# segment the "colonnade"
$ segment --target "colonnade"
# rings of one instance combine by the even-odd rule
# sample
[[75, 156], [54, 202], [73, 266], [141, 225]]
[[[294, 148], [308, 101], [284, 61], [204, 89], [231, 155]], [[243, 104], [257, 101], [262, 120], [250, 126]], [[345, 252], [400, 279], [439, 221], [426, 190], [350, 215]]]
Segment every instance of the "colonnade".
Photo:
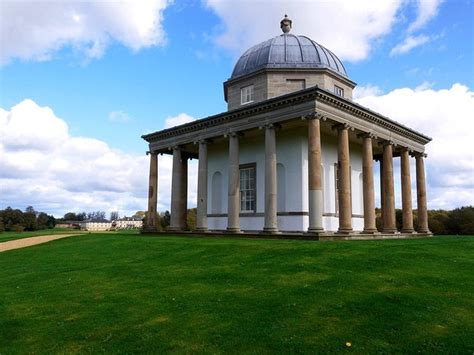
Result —
[[[309, 222], [308, 233], [315, 234], [325, 233], [323, 226], [323, 194], [321, 160], [321, 132], [320, 125], [321, 115], [314, 113], [305, 117], [308, 125], [308, 210]], [[337, 130], [338, 160], [337, 168], [339, 219], [338, 234], [353, 234], [352, 221], [349, 133], [350, 127], [346, 124], [337, 124], [332, 127]], [[264, 233], [278, 233], [277, 212], [277, 183], [276, 128], [274, 124], [268, 124], [260, 128], [265, 129], [265, 194]], [[393, 168], [394, 144], [390, 141], [382, 141], [383, 153], [380, 159], [380, 169], [382, 220], [382, 234], [397, 234], [395, 213], [394, 174]], [[187, 157], [180, 147], [173, 147], [173, 160], [171, 206], [171, 218], [169, 231], [183, 231], [186, 226], [187, 196]], [[373, 160], [373, 142], [375, 137], [369, 133], [361, 133], [357, 136], [362, 139], [362, 166], [364, 225], [363, 234], [373, 234], [378, 233], [376, 226]], [[227, 133], [229, 146], [227, 231], [231, 233], [240, 233], [240, 191], [239, 148], [240, 132]], [[198, 156], [199, 160], [198, 172], [197, 215], [196, 225], [199, 232], [207, 232], [208, 166], [207, 139], [196, 142], [199, 146]], [[411, 180], [408, 148], [402, 148], [400, 153], [401, 163], [401, 180], [403, 223], [401, 233], [414, 233], [411, 194]], [[418, 233], [429, 233], [428, 225], [426, 197], [426, 188], [423, 153], [413, 153], [416, 160], [416, 173], [418, 224]], [[157, 184], [157, 153], [150, 151], [150, 170], [148, 216], [145, 229], [152, 230], [156, 228]]]

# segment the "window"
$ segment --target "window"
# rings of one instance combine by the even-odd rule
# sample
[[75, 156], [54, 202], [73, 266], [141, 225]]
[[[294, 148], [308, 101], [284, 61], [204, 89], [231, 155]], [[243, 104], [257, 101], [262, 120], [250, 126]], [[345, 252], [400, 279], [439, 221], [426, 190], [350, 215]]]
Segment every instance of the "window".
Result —
[[344, 89], [340, 87], [335, 85], [334, 88], [334, 92], [337, 96], [344, 97]]
[[251, 164], [249, 165], [244, 165], [240, 167], [240, 208], [241, 212], [256, 212], [256, 164]]
[[241, 88], [241, 104], [245, 104], [253, 102], [254, 90], [254, 86], [252, 85], [251, 85]]

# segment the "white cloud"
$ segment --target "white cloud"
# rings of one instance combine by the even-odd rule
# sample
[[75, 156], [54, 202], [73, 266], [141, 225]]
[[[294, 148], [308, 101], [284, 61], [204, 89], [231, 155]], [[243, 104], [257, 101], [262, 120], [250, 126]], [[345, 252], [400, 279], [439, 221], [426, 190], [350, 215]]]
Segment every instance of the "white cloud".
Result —
[[131, 1], [83, 1], [69, 0], [48, 2], [44, 1], [28, 0], [24, 1], [0, 1], [0, 44], [2, 49], [0, 53], [0, 63], [4, 64], [15, 58], [26, 60], [50, 60], [55, 52], [66, 46], [70, 46], [82, 53], [88, 58], [97, 58], [102, 56], [109, 43], [116, 41], [136, 51], [150, 46], [161, 45], [165, 43], [165, 34], [162, 27], [163, 12], [169, 3], [169, 0]]
[[474, 198], [474, 145], [472, 132], [474, 131], [474, 92], [464, 85], [454, 84], [450, 89], [434, 90], [422, 85], [415, 89], [403, 88], [394, 90], [384, 95], [371, 95], [357, 99], [359, 103], [429, 136], [434, 139], [425, 147], [428, 154], [426, 162], [428, 185], [428, 200], [429, 208], [452, 208], [464, 205], [472, 205]]
[[109, 121], [113, 122], [126, 123], [131, 121], [132, 120], [130, 116], [126, 113], [124, 111], [118, 110], [120, 111], [114, 111], [110, 112], [108, 117]]
[[[60, 216], [68, 211], [119, 210], [121, 214], [129, 214], [146, 209], [147, 203], [149, 157], [132, 155], [111, 148], [107, 143], [93, 138], [71, 136], [65, 121], [57, 117], [50, 108], [38, 106], [33, 100], [25, 100], [8, 110], [0, 109], [0, 209], [9, 206], [22, 209], [31, 204], [38, 210], [45, 211]], [[159, 210], [169, 209], [171, 184], [171, 156], [159, 156]], [[196, 163], [191, 161], [189, 169], [189, 205], [196, 205]]]
[[361, 60], [367, 57], [376, 40], [389, 33], [397, 18], [397, 13], [405, 3], [403, 0], [377, 1], [368, 0], [362, 1], [347, 1], [343, 0], [323, 1], [285, 1], [281, 0], [243, 1], [239, 2], [237, 7], [235, 1], [225, 0], [205, 0], [206, 5], [214, 11], [222, 20], [224, 32], [217, 37], [217, 43], [238, 53], [247, 48], [269, 38], [282, 34], [278, 24], [286, 12], [293, 21], [292, 33], [306, 35], [332, 50], [342, 59], [353, 61]]
[[421, 29], [428, 22], [437, 15], [440, 6], [443, 0], [418, 0], [417, 3], [418, 13], [417, 17], [414, 22], [411, 23], [408, 29], [409, 32], [413, 32], [413, 31]]
[[181, 113], [176, 116], [166, 118], [165, 123], [165, 129], [191, 122], [195, 120], [195, 118], [185, 113]]
[[425, 44], [430, 41], [430, 37], [429, 37], [425, 35], [420, 35], [416, 36], [409, 36], [401, 43], [400, 43], [393, 48], [392, 49], [389, 56], [393, 56], [407, 53], [413, 49], [424, 44]]
[[379, 95], [383, 92], [382, 91], [378, 86], [369, 84], [368, 85], [362, 86], [358, 86], [354, 89], [353, 93], [353, 97], [356, 101], [356, 99], [368, 96], [374, 96]]

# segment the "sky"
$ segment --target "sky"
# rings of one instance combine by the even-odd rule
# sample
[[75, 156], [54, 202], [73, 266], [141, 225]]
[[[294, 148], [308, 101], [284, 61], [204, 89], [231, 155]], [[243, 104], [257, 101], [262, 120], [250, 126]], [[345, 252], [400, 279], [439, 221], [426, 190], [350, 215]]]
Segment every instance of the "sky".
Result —
[[[450, 209], [474, 204], [474, 6], [473, 0], [303, 1], [229, 0], [67, 1], [22, 1], [0, 0], [0, 210], [9, 206], [23, 210], [29, 205], [59, 217], [70, 211], [118, 211], [122, 216], [146, 209], [149, 161], [146, 155], [147, 145], [140, 135], [226, 111], [222, 83], [230, 77], [235, 62], [247, 48], [280, 34], [279, 22], [286, 13], [293, 21], [292, 33], [305, 35], [333, 51], [343, 62], [350, 78], [358, 84], [354, 96], [354, 101], [434, 138], [427, 146], [426, 170], [429, 209]], [[159, 156], [159, 210], [169, 209], [170, 199], [171, 158], [167, 156]], [[189, 170], [189, 206], [196, 205], [196, 161], [192, 161]], [[395, 177], [397, 204], [400, 208], [399, 175]]]

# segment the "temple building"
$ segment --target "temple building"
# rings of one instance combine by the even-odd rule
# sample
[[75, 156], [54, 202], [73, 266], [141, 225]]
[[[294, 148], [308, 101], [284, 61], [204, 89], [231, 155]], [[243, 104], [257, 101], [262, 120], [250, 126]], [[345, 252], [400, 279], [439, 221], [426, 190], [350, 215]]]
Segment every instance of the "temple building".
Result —
[[[183, 231], [186, 227], [188, 164], [189, 158], [198, 159], [197, 228], [198, 232], [241, 233], [281, 233], [305, 235], [319, 238], [426, 235], [430, 234], [428, 227], [424, 162], [426, 144], [430, 142], [430, 138], [352, 101], [352, 92], [356, 85], [348, 76], [343, 64], [333, 52], [305, 36], [291, 34], [292, 21], [286, 15], [280, 24], [283, 34], [251, 47], [238, 59], [231, 76], [224, 84], [224, 96], [228, 106], [228, 111], [189, 123], [142, 136], [149, 144], [150, 166], [148, 215], [144, 231], [156, 231], [157, 182], [158, 154], [173, 154], [170, 231]], [[395, 218], [394, 161], [400, 157], [400, 170], [403, 217], [403, 228], [398, 232]], [[380, 191], [382, 215], [382, 227], [379, 232], [376, 227], [374, 176], [374, 161], [380, 164]], [[413, 157], [416, 161], [416, 186], [418, 217], [418, 230], [414, 232], [410, 162]]]

